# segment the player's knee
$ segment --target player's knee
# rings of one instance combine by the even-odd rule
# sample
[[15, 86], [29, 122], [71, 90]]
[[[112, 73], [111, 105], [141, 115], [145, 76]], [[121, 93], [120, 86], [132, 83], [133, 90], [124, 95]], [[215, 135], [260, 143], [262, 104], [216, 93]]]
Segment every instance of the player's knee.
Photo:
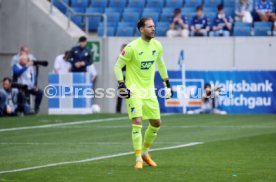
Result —
[[142, 125], [142, 118], [138, 117], [140, 118], [133, 118], [132, 120], [133, 124], [138, 125]]
[[150, 122], [151, 126], [158, 128], [161, 126], [161, 120], [155, 120]]

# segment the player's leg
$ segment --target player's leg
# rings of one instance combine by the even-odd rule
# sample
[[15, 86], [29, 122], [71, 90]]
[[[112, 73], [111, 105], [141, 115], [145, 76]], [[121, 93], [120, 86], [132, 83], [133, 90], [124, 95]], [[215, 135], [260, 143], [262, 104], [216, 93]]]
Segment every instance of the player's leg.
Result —
[[157, 134], [160, 128], [161, 123], [160, 116], [159, 104], [157, 100], [158, 99], [148, 99], [144, 101], [143, 102], [143, 119], [149, 119], [149, 124], [144, 136], [144, 141], [142, 151], [142, 157], [145, 162], [150, 166], [154, 167], [157, 166], [156, 164], [151, 158], [148, 152], [149, 152], [149, 149], [152, 145], [157, 136]]
[[137, 169], [139, 169], [143, 167], [142, 152], [142, 118], [140, 117], [136, 118], [133, 118], [132, 121], [132, 139], [134, 151], [136, 158], [136, 163], [134, 167]]
[[142, 155], [142, 104], [140, 100], [141, 99], [134, 98], [130, 98], [126, 100], [127, 108], [129, 117], [132, 121], [132, 141], [135, 154], [136, 158], [136, 163], [134, 167], [137, 169], [141, 169], [143, 167], [143, 163], [141, 155]]

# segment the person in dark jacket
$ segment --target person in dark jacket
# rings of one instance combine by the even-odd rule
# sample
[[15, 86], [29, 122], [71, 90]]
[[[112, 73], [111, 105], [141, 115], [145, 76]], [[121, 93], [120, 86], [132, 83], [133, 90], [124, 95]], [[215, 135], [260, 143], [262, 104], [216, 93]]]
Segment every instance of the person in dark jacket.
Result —
[[79, 45], [75, 47], [72, 48], [70, 54], [70, 58], [69, 60], [72, 65], [71, 72], [86, 72], [88, 66], [92, 64], [91, 57], [91, 51], [86, 47], [87, 43], [87, 38], [83, 36], [79, 38]]

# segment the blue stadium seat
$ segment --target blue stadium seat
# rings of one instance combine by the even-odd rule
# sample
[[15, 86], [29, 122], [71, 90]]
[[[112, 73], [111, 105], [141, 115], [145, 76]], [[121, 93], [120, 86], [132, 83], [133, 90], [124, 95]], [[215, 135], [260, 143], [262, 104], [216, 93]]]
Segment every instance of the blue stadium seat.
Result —
[[164, 4], [164, 0], [147, 0], [147, 4], [146, 7], [151, 8], [163, 8]]
[[140, 14], [137, 12], [124, 12], [123, 15], [122, 21], [127, 22], [137, 22], [140, 17]]
[[[101, 20], [101, 17], [99, 16], [91, 16], [91, 18], [90, 16], [88, 20], [89, 22], [89, 30], [94, 30], [92, 31], [96, 30], [96, 29], [98, 25]], [[103, 13], [104, 11], [104, 9], [102, 8], [93, 8], [91, 7], [86, 9], [86, 13]]]
[[90, 31], [94, 31], [97, 30], [98, 25], [101, 20], [101, 17], [90, 17], [88, 21], [89, 21], [89, 27], [88, 27]]
[[189, 25], [192, 19], [196, 14], [195, 12], [187, 12], [185, 13], [181, 13], [184, 14], [186, 18], [189, 23]]
[[170, 24], [167, 22], [160, 22], [157, 24], [156, 31], [156, 36], [161, 37], [159, 36], [163, 37], [161, 36], [166, 36], [166, 33], [169, 29]]
[[234, 20], [235, 14], [235, 9], [231, 7], [225, 7], [224, 10], [225, 14], [232, 17]]
[[136, 22], [119, 22], [118, 25], [118, 27], [136, 27]]
[[170, 23], [168, 22], [163, 22], [161, 21], [157, 23], [156, 26], [157, 27], [165, 27], [169, 28], [170, 27]]
[[146, 1], [144, 0], [129, 0], [128, 7], [138, 8], [142, 8], [140, 9], [144, 8], [145, 4]]
[[207, 16], [209, 23], [209, 25], [212, 25], [213, 22], [217, 14], [218, 13], [212, 12], [206, 12], [205, 15]]
[[72, 8], [72, 10], [78, 13], [85, 13], [86, 8], [78, 7], [76, 8]]
[[[119, 22], [107, 22], [107, 27], [117, 27], [118, 23]], [[103, 27], [103, 22], [100, 22], [98, 25], [98, 27]]]
[[166, 22], [170, 22], [173, 16], [173, 14], [172, 13], [168, 13], [164, 12], [165, 13], [162, 13], [160, 17], [160, 21]]
[[191, 13], [193, 13], [197, 10], [193, 7], [185, 7], [181, 9], [182, 14]]
[[207, 7], [215, 7], [215, 8], [220, 4], [222, 3], [222, 0], [204, 0], [204, 6]]
[[[115, 36], [115, 33], [116, 27], [107, 27], [107, 36]], [[97, 35], [99, 36], [103, 36], [104, 30], [103, 31], [103, 26], [99, 26], [97, 30]]]
[[203, 11], [204, 13], [209, 12], [207, 13], [211, 12], [215, 12], [216, 14], [217, 10], [217, 7], [215, 6], [213, 7], [204, 7]]
[[[95, 31], [97, 29], [98, 25], [102, 18], [99, 16], [91, 16], [91, 18], [90, 16], [88, 20], [89, 22], [89, 30]], [[92, 8], [87, 8], [86, 11], [86, 13], [103, 13], [104, 9], [102, 8], [94, 8], [90, 7]]]
[[[66, 14], [66, 7], [62, 4], [58, 1], [60, 0], [53, 0], [53, 5], [58, 9], [64, 14]], [[63, 0], [63, 2], [67, 4], [68, 6], [69, 4], [69, 0]]]
[[121, 16], [123, 9], [121, 8], [117, 8], [109, 7], [104, 9], [106, 10], [103, 12], [108, 13], [112, 13], [117, 12], [115, 13], [120, 13]]
[[202, 5], [202, 0], [185, 0], [185, 7], [187, 7], [194, 8], [200, 5]]
[[162, 9], [162, 13], [170, 14], [169, 13], [172, 15], [174, 14], [174, 8], [164, 8]]
[[142, 16], [147, 16], [152, 18], [155, 23], [159, 21], [159, 13], [155, 12], [143, 12]]
[[159, 8], [145, 8], [144, 7], [143, 12], [155, 12], [160, 13], [161, 11], [161, 9]]
[[139, 13], [140, 16], [142, 9], [139, 7], [127, 7], [129, 8], [124, 8], [124, 12], [123, 10], [124, 13], [129, 12], [127, 13], [131, 12], [129, 13], [135, 12]]
[[102, 8], [97, 8], [89, 7], [91, 8], [87, 8], [85, 12], [88, 13], [104, 13], [104, 9]]
[[[73, 16], [71, 17], [71, 21], [72, 21], [77, 25], [82, 28], [83, 28], [83, 17], [81, 16]], [[72, 8], [73, 11], [77, 13], [84, 13], [85, 11], [85, 9], [83, 8]], [[69, 9], [66, 14], [68, 17], [70, 13]]]
[[251, 36], [251, 23], [248, 23], [236, 22], [234, 26], [234, 28], [233, 35], [236, 36]]
[[236, 22], [234, 25], [234, 26], [239, 27], [247, 27], [251, 28], [252, 26], [252, 24], [250, 23]]
[[251, 29], [247, 27], [234, 27], [233, 36], [251, 36]]
[[270, 36], [272, 33], [272, 22], [254, 22], [254, 35], [257, 36]]
[[[237, 0], [223, 0], [223, 4], [225, 8], [228, 7], [234, 8], [235, 10], [235, 1]], [[254, 5], [253, 6], [254, 8]]]
[[109, 4], [109, 7], [120, 8], [124, 8], [126, 6], [127, 2], [126, 0], [111, 0]]
[[118, 27], [116, 32], [116, 36], [125, 37], [135, 36], [134, 35], [134, 27]]
[[166, 7], [175, 8], [182, 8], [183, 4], [183, 0], [166, 0], [166, 4], [165, 2], [166, 6]]
[[89, 0], [71, 0], [71, 6], [74, 7], [80, 7], [84, 8], [88, 7], [89, 3]]
[[120, 13], [116, 12], [112, 12], [110, 13], [106, 13], [107, 17], [107, 21], [108, 23], [111, 22], [118, 23], [119, 22], [121, 17]]
[[106, 8], [107, 6], [108, 1], [106, 0], [92, 0], [91, 5], [92, 7], [99, 8]]

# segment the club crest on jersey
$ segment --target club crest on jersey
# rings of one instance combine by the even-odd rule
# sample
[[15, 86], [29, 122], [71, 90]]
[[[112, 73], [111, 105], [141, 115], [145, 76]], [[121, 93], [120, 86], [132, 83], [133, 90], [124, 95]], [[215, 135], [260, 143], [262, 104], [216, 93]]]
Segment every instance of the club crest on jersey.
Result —
[[131, 109], [131, 113], [135, 113], [136, 111], [135, 107], [132, 107]]
[[141, 68], [142, 70], [146, 70], [151, 69], [149, 68], [153, 65], [154, 61], [143, 61], [145, 62], [141, 62]]
[[156, 56], [156, 50], [153, 50], [152, 52], [152, 56]]

